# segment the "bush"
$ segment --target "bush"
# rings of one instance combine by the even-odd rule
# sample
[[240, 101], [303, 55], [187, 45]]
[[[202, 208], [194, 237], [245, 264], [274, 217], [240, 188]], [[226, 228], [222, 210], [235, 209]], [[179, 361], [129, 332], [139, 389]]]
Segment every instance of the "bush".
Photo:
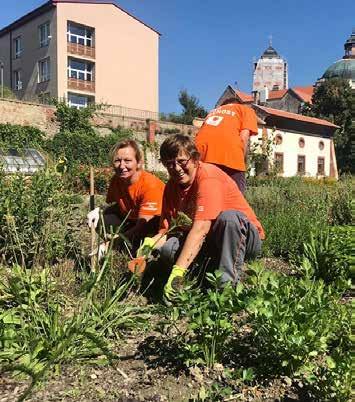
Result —
[[30, 126], [25, 126], [6, 124], [0, 124], [0, 148], [6, 150], [10, 148], [16, 149], [20, 151], [24, 149], [29, 147], [36, 148], [42, 148], [44, 143], [45, 135], [42, 131], [34, 127]]
[[[317, 392], [318, 400], [347, 400], [350, 388], [350, 311], [349, 306], [340, 303], [338, 292], [330, 287], [326, 286], [323, 281], [314, 280], [307, 277], [302, 278], [286, 277], [264, 270], [262, 266], [255, 264], [249, 278], [250, 287], [246, 287], [241, 299], [246, 311], [250, 314], [247, 323], [253, 327], [253, 345], [256, 349], [256, 365], [260, 375], [287, 375], [295, 379], [299, 378], [309, 389], [310, 393]], [[326, 377], [329, 381], [326, 388], [322, 389]]]
[[310, 241], [304, 244], [303, 254], [299, 262], [306, 275], [313, 277], [317, 279], [322, 279], [326, 284], [331, 285], [344, 291], [348, 287], [347, 282], [350, 278], [350, 269], [352, 245], [351, 244], [351, 228], [346, 226], [342, 227], [333, 227], [327, 228], [319, 232], [311, 232]]
[[12, 261], [28, 267], [37, 263], [44, 264], [53, 262], [64, 257], [72, 246], [69, 232], [62, 229], [67, 227], [71, 206], [71, 199], [65, 194], [61, 175], [53, 167], [39, 171], [31, 177], [20, 175], [5, 176], [4, 172], [0, 172], [0, 197], [2, 201], [0, 205], [0, 225], [2, 229], [0, 235], [0, 251], [4, 259], [8, 262]]
[[263, 244], [263, 254], [279, 256], [287, 259], [302, 252], [303, 248], [303, 243], [309, 241], [311, 231], [315, 229], [321, 230], [330, 225], [349, 224], [351, 215], [350, 199], [351, 197], [349, 181], [328, 184], [321, 181], [311, 181], [297, 178], [252, 179], [251, 183], [254, 187], [249, 186], [246, 193], [246, 197], [260, 220], [266, 232], [266, 238]]
[[99, 135], [95, 132], [87, 132], [82, 130], [73, 132], [66, 130], [58, 133], [51, 139], [46, 142], [45, 148], [53, 157], [57, 159], [62, 157], [66, 157], [66, 163], [69, 169], [73, 168], [77, 165], [110, 166], [109, 154], [112, 147], [119, 141], [125, 138], [130, 138], [131, 134], [130, 130], [115, 131], [111, 134], [104, 137]]

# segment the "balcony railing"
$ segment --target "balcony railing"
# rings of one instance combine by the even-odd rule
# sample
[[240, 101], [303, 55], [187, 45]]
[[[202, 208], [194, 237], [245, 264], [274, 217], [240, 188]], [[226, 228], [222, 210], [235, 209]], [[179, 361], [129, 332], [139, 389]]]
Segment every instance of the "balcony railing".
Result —
[[68, 78], [68, 88], [70, 89], [82, 91], [87, 92], [95, 92], [95, 82], [93, 81], [89, 81], [81, 80], [73, 78]]
[[91, 47], [83, 45], [76, 43], [72, 43], [68, 42], [67, 45], [67, 52], [73, 54], [83, 57], [91, 58], [94, 59], [95, 57], [95, 47]]

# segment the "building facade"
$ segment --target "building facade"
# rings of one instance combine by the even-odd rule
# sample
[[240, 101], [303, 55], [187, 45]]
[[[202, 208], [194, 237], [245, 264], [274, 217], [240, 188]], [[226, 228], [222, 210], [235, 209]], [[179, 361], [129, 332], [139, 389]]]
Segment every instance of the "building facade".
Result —
[[251, 136], [251, 144], [259, 144], [259, 149], [261, 153], [263, 149], [263, 145], [268, 140], [271, 144], [271, 152], [269, 156], [268, 165], [270, 169], [275, 169], [281, 177], [289, 177], [298, 175], [312, 177], [331, 177], [338, 178], [336, 159], [333, 139], [334, 133], [338, 126], [324, 120], [301, 115], [258, 105], [252, 105], [258, 117], [263, 123], [258, 125], [258, 136]]
[[275, 49], [271, 45], [266, 49], [257, 62], [254, 63], [253, 82], [253, 92], [259, 92], [266, 88], [270, 91], [275, 90], [282, 90], [288, 88], [288, 69], [287, 62], [279, 56]]
[[158, 112], [158, 103], [159, 33], [121, 8], [114, 1], [90, 0], [51, 0], [8, 26], [0, 30], [0, 60], [3, 64], [4, 84], [13, 90], [19, 99], [32, 100], [54, 97], [67, 99], [70, 105], [81, 108], [92, 102], [124, 106], [124, 107]]

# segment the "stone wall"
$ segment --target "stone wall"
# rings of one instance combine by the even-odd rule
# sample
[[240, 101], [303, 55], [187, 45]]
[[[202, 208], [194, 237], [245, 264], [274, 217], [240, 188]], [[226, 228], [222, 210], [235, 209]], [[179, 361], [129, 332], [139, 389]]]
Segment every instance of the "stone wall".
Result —
[[[107, 113], [100, 113], [93, 118], [93, 125], [101, 135], [106, 135], [110, 133], [111, 129], [120, 128], [131, 129], [134, 133], [135, 138], [140, 141], [146, 141], [147, 143], [156, 144], [156, 146], [146, 147], [145, 152], [145, 164], [147, 169], [163, 171], [163, 166], [159, 163], [158, 156], [158, 147], [164, 140], [168, 136], [174, 133], [183, 133], [189, 135], [193, 135], [197, 132], [197, 127], [164, 121], [157, 121], [129, 116], [123, 116]], [[59, 128], [54, 116], [55, 108], [56, 107], [10, 99], [0, 99], [0, 124], [4, 124], [8, 123], [12, 124], [33, 126], [43, 131], [50, 137], [56, 134]]]
[[[160, 144], [166, 136], [176, 132], [193, 135], [197, 129], [193, 126], [180, 124], [164, 121], [157, 121], [129, 116], [123, 116], [107, 113], [100, 113], [93, 118], [93, 125], [98, 128], [98, 131], [103, 134], [113, 128], [120, 127], [130, 129], [136, 133], [141, 141], [145, 139], [150, 142], [158, 141]], [[55, 120], [54, 112], [56, 107], [10, 99], [0, 99], [0, 123], [6, 123], [22, 125], [31, 125], [43, 131], [49, 136], [53, 136], [58, 130], [58, 126]]]

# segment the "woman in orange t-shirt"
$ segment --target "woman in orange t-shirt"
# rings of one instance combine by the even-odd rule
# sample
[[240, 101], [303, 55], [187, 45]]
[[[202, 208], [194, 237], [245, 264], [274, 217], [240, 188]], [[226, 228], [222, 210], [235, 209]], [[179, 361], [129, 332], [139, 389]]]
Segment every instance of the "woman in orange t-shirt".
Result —
[[[245, 259], [257, 257], [261, 250], [261, 242], [265, 237], [263, 228], [252, 209], [232, 179], [224, 172], [213, 164], [200, 162], [199, 155], [195, 145], [189, 136], [178, 134], [166, 139], [161, 146], [160, 151], [161, 161], [168, 171], [169, 179], [164, 192], [161, 222], [159, 234], [155, 236], [154, 247], [159, 251], [161, 264], [170, 265], [171, 272], [164, 289], [165, 296], [169, 298], [174, 294], [186, 273], [193, 267], [195, 259], [199, 256], [210, 259], [210, 267], [222, 271], [222, 283], [231, 282], [235, 284], [240, 278], [242, 267]], [[181, 211], [191, 219], [191, 223], [180, 228], [183, 234], [177, 235], [170, 232], [174, 219], [178, 217]]]
[[[156, 233], [159, 225], [164, 187], [163, 182], [151, 173], [142, 170], [142, 154], [136, 142], [132, 140], [127, 140], [117, 143], [112, 151], [112, 163], [115, 174], [111, 180], [107, 193], [106, 202], [113, 205], [107, 207], [103, 212], [103, 218], [106, 230], [109, 233], [115, 232], [125, 218], [124, 230], [123, 235], [131, 241], [135, 250], [138, 247], [141, 240], [150, 234]], [[99, 221], [100, 211], [98, 207], [88, 214], [88, 224], [96, 227]]]
[[227, 99], [218, 107], [209, 112], [202, 126], [196, 136], [195, 143], [200, 155], [201, 161], [215, 164], [232, 178], [236, 183], [240, 191], [244, 194], [246, 187], [245, 171], [246, 171], [245, 159], [247, 155], [249, 139], [250, 135], [257, 135], [258, 130], [257, 125], [257, 118], [255, 113], [251, 107], [234, 103], [232, 99]]

